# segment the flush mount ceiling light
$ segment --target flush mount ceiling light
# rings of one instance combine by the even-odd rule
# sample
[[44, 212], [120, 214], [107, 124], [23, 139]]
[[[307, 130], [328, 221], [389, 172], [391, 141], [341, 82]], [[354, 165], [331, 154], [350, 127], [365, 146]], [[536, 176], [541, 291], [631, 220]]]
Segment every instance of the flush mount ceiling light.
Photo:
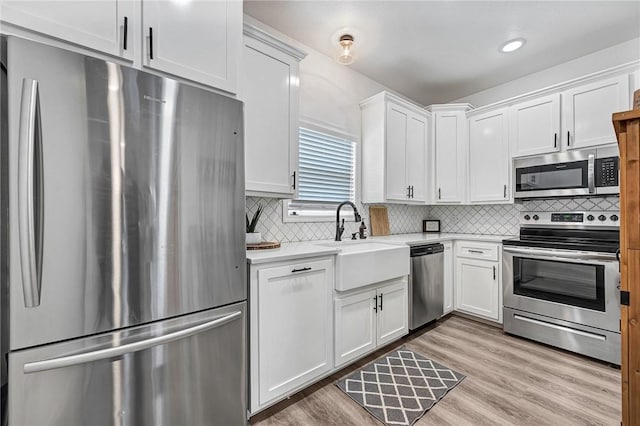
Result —
[[526, 42], [527, 41], [523, 38], [519, 38], [511, 40], [510, 40], [502, 44], [500, 48], [499, 47], [499, 51], [505, 53], [509, 53], [517, 50], [521, 48]]
[[349, 65], [354, 62], [354, 58], [351, 52], [354, 40], [353, 36], [349, 34], [344, 34], [339, 38], [339, 42], [341, 49], [341, 54], [337, 58], [337, 62], [344, 65]]

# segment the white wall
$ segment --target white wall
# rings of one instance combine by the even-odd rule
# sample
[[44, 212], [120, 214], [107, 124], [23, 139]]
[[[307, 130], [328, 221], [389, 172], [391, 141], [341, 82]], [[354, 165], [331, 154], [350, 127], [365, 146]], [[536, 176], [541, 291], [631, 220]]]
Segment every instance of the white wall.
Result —
[[307, 57], [300, 62], [300, 120], [345, 133], [359, 139], [361, 135], [361, 115], [359, 103], [365, 99], [384, 90], [397, 93], [347, 66], [338, 64], [335, 60], [283, 34], [248, 15], [244, 15], [245, 22], [256, 26], [292, 45], [299, 48], [308, 53]]
[[458, 99], [452, 102], [469, 102], [475, 107], [479, 107], [559, 83], [640, 59], [640, 38], [631, 40], [593, 53], [517, 79]]

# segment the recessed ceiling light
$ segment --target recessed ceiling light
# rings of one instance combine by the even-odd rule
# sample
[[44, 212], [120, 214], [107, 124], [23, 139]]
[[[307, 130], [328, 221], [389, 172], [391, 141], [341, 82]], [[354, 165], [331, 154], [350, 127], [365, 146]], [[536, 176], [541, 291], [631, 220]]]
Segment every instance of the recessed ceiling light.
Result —
[[498, 51], [505, 53], [509, 53], [519, 49], [527, 42], [524, 38], [518, 38], [516, 39], [510, 40], [501, 45], [501, 46]]

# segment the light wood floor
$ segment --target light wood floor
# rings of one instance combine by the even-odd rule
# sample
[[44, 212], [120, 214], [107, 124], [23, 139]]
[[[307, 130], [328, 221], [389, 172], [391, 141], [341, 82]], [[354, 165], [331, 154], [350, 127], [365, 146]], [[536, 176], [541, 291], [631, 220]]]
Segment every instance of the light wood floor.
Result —
[[420, 419], [415, 425], [619, 425], [621, 416], [620, 375], [619, 369], [581, 356], [504, 334], [500, 329], [456, 316], [449, 316], [434, 326], [419, 331], [395, 343], [253, 417], [250, 422], [255, 425], [381, 425], [375, 419], [334, 385], [335, 381], [359, 367], [402, 345], [468, 376]]

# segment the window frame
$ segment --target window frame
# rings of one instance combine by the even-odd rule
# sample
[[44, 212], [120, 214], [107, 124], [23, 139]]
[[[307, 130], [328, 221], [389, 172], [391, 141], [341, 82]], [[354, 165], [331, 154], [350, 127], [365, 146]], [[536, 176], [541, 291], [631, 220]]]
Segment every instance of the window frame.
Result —
[[[346, 130], [340, 129], [327, 123], [321, 123], [317, 121], [306, 119], [300, 119], [298, 127], [298, 137], [299, 135], [299, 128], [304, 128], [313, 131], [326, 134], [330, 136], [351, 141], [354, 143], [354, 161], [355, 165], [354, 176], [354, 203], [358, 205], [361, 198], [361, 147], [360, 138], [356, 135], [348, 133]], [[303, 223], [326, 222], [335, 222], [336, 218], [335, 211], [339, 203], [332, 203], [310, 202], [307, 210], [310, 214], [298, 215], [289, 215], [290, 203], [297, 201], [289, 198], [282, 201], [282, 219], [283, 223]], [[341, 219], [343, 218], [347, 221], [353, 221], [353, 213], [351, 208], [345, 208], [341, 210]], [[318, 209], [313, 208], [313, 204], [327, 206], [326, 208]], [[300, 155], [298, 150], [295, 155]]]

